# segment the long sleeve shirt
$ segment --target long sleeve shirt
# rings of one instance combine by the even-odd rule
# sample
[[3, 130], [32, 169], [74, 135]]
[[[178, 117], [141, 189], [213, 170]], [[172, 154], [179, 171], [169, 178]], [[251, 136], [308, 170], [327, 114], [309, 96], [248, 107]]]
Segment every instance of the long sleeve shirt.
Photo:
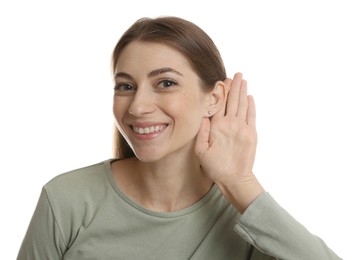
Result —
[[110, 159], [106, 161], [57, 176], [44, 186], [34, 213], [18, 255], [18, 260], [49, 260], [120, 259], [175, 259], [210, 260], [224, 259], [247, 260], [285, 259], [292, 260], [328, 260], [340, 259], [325, 244], [321, 239], [312, 234], [292, 217], [266, 192], [259, 196], [242, 215], [227, 201], [216, 185], [199, 201], [187, 208], [173, 212], [155, 212], [147, 209], [127, 197], [117, 186], [112, 174]]

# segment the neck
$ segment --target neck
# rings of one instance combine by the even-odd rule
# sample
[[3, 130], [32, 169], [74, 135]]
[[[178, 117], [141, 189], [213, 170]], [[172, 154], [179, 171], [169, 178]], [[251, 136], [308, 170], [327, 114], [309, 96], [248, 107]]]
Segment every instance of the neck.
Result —
[[[175, 211], [188, 207], [200, 200], [210, 189], [213, 183], [204, 173], [194, 153], [189, 153], [182, 156], [170, 156], [156, 162], [142, 162], [135, 158], [129, 159], [129, 167], [133, 167], [129, 175], [126, 173], [124, 183], [120, 180], [117, 181], [124, 193], [143, 206], [154, 211], [166, 212]], [[121, 187], [121, 182], [124, 187]]]

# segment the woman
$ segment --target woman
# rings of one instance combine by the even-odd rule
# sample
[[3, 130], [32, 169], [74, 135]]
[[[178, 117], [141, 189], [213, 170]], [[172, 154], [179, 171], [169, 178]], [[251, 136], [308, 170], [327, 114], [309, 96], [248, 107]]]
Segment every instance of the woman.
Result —
[[278, 205], [259, 183], [252, 170], [255, 157], [257, 139], [255, 123], [255, 106], [253, 98], [247, 94], [247, 83], [238, 72], [232, 80], [227, 78], [220, 54], [211, 39], [196, 25], [176, 17], [162, 17], [155, 19], [142, 19], [133, 24], [123, 35], [114, 49], [112, 62], [115, 82], [113, 109], [117, 128], [115, 158], [58, 176], [44, 186], [38, 204], [19, 253], [18, 259], [254, 259], [339, 259], [320, 239], [310, 233]]

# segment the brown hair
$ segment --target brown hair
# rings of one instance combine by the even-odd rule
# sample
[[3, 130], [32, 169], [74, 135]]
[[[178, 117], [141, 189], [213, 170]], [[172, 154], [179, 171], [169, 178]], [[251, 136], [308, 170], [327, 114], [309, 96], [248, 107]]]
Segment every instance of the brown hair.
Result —
[[[143, 18], [136, 21], [122, 36], [116, 45], [113, 52], [112, 59], [112, 65], [113, 73], [115, 73], [120, 55], [126, 46], [133, 41], [137, 41], [161, 43], [168, 45], [176, 49], [188, 59], [192, 67], [199, 77], [201, 82], [201, 87], [206, 90], [214, 88], [216, 82], [226, 78], [226, 73], [222, 59], [218, 50], [211, 38], [200, 28], [191, 22], [177, 17], [159, 17], [154, 19], [148, 18]], [[134, 153], [116, 127], [114, 131], [113, 150], [114, 156], [122, 159], [126, 158], [133, 157]]]

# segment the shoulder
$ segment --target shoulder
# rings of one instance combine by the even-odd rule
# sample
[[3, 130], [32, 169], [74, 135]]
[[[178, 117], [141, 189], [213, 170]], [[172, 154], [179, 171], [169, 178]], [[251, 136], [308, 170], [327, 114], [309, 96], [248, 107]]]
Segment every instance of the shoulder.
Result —
[[65, 202], [69, 202], [71, 204], [79, 201], [85, 198], [89, 198], [91, 197], [98, 196], [106, 191], [109, 184], [107, 174], [109, 174], [110, 164], [111, 160], [107, 160], [102, 162], [95, 164], [70, 171], [59, 175], [55, 177], [46, 184], [45, 184], [43, 188], [47, 194], [48, 198], [51, 202], [56, 202], [61, 204], [65, 204]]
[[112, 187], [108, 177], [110, 173], [110, 162], [113, 160], [107, 160], [96, 164], [73, 170], [59, 175], [54, 178], [44, 185], [39, 203], [45, 208], [45, 214], [41, 214], [42, 218], [51, 215], [55, 222], [55, 226], [59, 229], [66, 246], [70, 245], [75, 240], [78, 233], [83, 226], [87, 226], [95, 217], [98, 210], [101, 209], [107, 198], [111, 193]]
[[105, 177], [107, 162], [109, 165], [109, 161], [104, 161], [99, 163], [84, 167], [73, 170], [59, 175], [50, 180], [44, 187], [46, 190], [59, 189], [63, 189], [67, 190], [71, 188], [77, 189], [81, 187], [85, 187], [93, 182], [94, 182]]

